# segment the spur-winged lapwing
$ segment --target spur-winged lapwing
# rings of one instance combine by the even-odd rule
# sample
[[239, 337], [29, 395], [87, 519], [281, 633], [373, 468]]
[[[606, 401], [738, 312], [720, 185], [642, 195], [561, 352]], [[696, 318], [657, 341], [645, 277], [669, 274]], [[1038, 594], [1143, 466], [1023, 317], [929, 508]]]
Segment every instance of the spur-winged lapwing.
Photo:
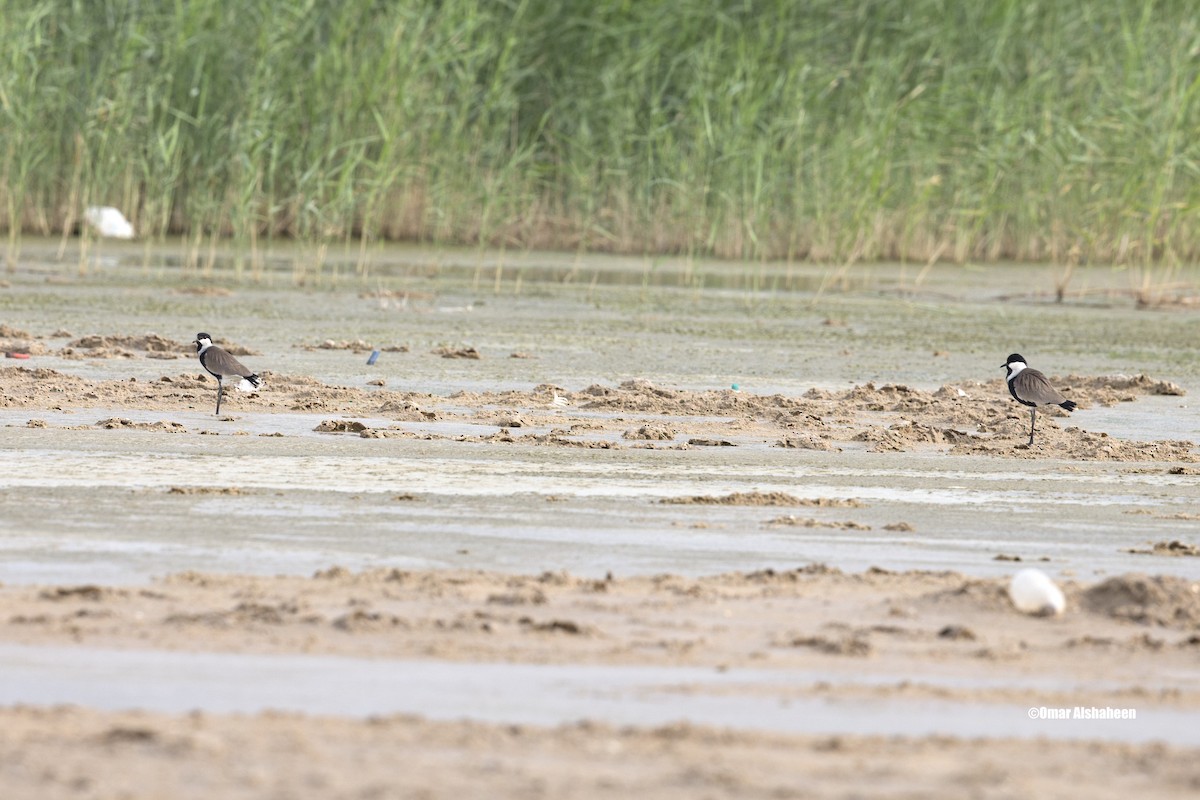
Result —
[[195, 344], [201, 365], [218, 380], [218, 390], [216, 415], [219, 415], [223, 391], [223, 378], [234, 377], [240, 379], [236, 385], [239, 390], [249, 392], [258, 388], [262, 382], [259, 375], [252, 373], [233, 356], [221, 348], [213, 345], [210, 334], [201, 332], [197, 334]]
[[1051, 384], [1042, 372], [1029, 368], [1023, 356], [1014, 353], [1008, 356], [1006, 364], [1001, 367], [1007, 369], [1007, 385], [1012, 397], [1020, 403], [1031, 408], [1031, 427], [1029, 445], [1033, 445], [1036, 414], [1036, 407], [1056, 405], [1068, 411], [1074, 411], [1077, 406], [1076, 402], [1067, 399], [1056, 389]]

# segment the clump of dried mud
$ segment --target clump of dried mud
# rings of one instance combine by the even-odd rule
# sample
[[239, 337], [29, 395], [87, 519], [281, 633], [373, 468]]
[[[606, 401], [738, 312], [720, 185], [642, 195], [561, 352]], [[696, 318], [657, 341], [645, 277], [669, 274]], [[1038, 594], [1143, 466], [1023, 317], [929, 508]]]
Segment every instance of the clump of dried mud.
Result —
[[1168, 556], [1200, 557], [1200, 546], [1185, 543], [1177, 540], [1155, 542], [1149, 549], [1142, 549], [1132, 548], [1125, 551], [1134, 554], [1161, 555]]
[[659, 501], [665, 504], [690, 505], [755, 506], [800, 506], [823, 507], [863, 507], [863, 502], [853, 499], [829, 498], [799, 498], [780, 491], [772, 492], [737, 492], [722, 496], [697, 496], [674, 498], [666, 498]]
[[174, 341], [153, 333], [139, 336], [112, 336], [92, 335], [79, 338], [72, 341], [56, 354], [62, 358], [81, 359], [124, 357], [136, 357], [144, 353], [146, 357], [171, 359], [185, 357], [195, 353], [194, 346], [190, 343]]
[[36, 356], [46, 355], [50, 352], [49, 348], [42, 342], [28, 332], [0, 322], [0, 353], [9, 354], [9, 353]]
[[355, 353], [363, 353], [378, 350], [382, 352], [410, 352], [407, 345], [396, 345], [378, 346], [361, 339], [351, 340], [339, 340], [327, 339], [317, 344], [300, 343], [293, 346], [309, 351], [322, 350], [349, 351]]
[[[172, 359], [189, 357], [195, 354], [193, 342], [183, 342], [152, 333], [137, 335], [112, 334], [108, 335], [93, 334], [75, 338], [65, 331], [55, 331], [50, 337], [38, 336], [4, 325], [0, 325], [0, 351], [26, 353], [36, 356], [53, 356], [69, 360], [133, 358]], [[218, 339], [214, 342], [234, 355], [257, 355], [256, 351], [237, 344]], [[45, 343], [45, 338], [71, 338], [67, 344], [56, 350]]]
[[812, 518], [804, 518], [793, 515], [786, 515], [769, 520], [765, 523], [767, 527], [793, 527], [816, 528], [829, 528], [845, 530], [860, 530], [867, 531], [871, 530], [871, 526], [853, 521], [825, 521]]
[[1090, 611], [1138, 623], [1195, 630], [1200, 629], [1200, 583], [1173, 576], [1151, 576], [1132, 574], [1112, 578], [1085, 591], [1081, 597], [1081, 604]]

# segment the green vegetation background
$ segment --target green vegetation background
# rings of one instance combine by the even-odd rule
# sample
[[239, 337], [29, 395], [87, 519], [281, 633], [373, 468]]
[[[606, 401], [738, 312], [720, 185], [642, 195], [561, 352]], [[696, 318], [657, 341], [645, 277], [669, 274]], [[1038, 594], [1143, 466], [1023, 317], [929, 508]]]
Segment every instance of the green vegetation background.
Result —
[[1002, 0], [440, 0], [162, 0], [0, 0], [0, 227], [10, 234], [72, 231], [87, 204], [111, 204], [126, 210], [143, 236], [221, 234], [254, 245], [280, 235], [319, 241], [389, 239], [741, 257], [853, 261], [865, 259], [1188, 261], [1200, 255], [1200, 17], [1193, 2]]

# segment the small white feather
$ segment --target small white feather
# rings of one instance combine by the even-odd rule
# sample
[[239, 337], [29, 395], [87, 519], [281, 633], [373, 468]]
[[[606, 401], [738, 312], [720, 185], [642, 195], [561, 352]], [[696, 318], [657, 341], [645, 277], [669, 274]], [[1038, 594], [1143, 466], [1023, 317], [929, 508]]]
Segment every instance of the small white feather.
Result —
[[1030, 568], [1019, 571], [1013, 578], [1009, 586], [1009, 595], [1015, 607], [1025, 613], [1046, 616], [1060, 615], [1065, 609], [1065, 598], [1062, 592], [1048, 575], [1041, 570]]
[[90, 206], [85, 211], [85, 219], [103, 237], [123, 239], [134, 239], [134, 230], [132, 225], [117, 208], [106, 206]]

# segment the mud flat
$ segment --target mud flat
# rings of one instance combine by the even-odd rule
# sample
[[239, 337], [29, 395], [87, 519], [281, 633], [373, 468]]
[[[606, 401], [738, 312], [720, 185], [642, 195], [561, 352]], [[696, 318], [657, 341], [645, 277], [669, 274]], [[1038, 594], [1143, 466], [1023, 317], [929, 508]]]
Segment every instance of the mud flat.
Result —
[[[826, 292], [820, 275], [789, 274], [796, 288], [761, 292], [692, 273], [679, 287], [656, 285], [636, 266], [530, 267], [520, 284], [478, 279], [478, 269], [398, 261], [377, 288], [231, 284], [220, 292], [190, 292], [195, 280], [116, 261], [79, 278], [46, 259], [11, 272], [0, 294], [0, 350], [30, 357], [0, 361], [0, 662], [0, 781], [6, 797], [497, 796], [923, 797], [945, 793], [1193, 797], [1199, 788], [1200, 534], [1195, 359], [1178, 348], [1195, 320], [1122, 306], [1119, 292], [1058, 307], [1012, 296], [1009, 277], [877, 270], [853, 291]], [[1037, 443], [1026, 447], [1029, 415], [1006, 396], [999, 365], [1011, 350], [1023, 351], [1081, 407], [1073, 414], [1039, 413]], [[266, 379], [257, 395], [230, 393], [216, 418], [214, 382], [200, 373], [188, 340], [207, 329]], [[1047, 571], [1066, 591], [1065, 614], [1041, 619], [1016, 613], [1004, 590], [1013, 572], [1030, 565]], [[996, 331], [1036, 331], [1032, 340], [998, 342]], [[1111, 273], [1080, 276], [1095, 290]]]
[[[912, 796], [963, 785], [1055, 794], [1082, 780], [1104, 797], [1143, 788], [1165, 797], [1195, 793], [1200, 705], [1200, 582], [1129, 574], [1092, 584], [1066, 584], [1068, 610], [1058, 619], [1033, 618], [1013, 611], [1000, 579], [978, 579], [951, 572], [849, 573], [817, 566], [687, 578], [671, 575], [595, 580], [555, 572], [524, 576], [479, 571], [325, 570], [306, 578], [179, 574], [142, 586], [25, 586], [0, 588], [0, 670], [8, 677], [0, 691], [0, 777], [19, 796], [153, 794], [156, 786], [180, 796], [328, 791], [335, 795], [420, 789], [439, 797], [458, 790], [521, 797], [535, 786], [568, 796], [602, 796], [634, 790], [664, 797], [696, 783], [712, 796], [841, 796], [852, 790]], [[423, 767], [395, 774], [395, 749]], [[1135, 718], [1049, 718], [1047, 713], [1129, 715]]]

